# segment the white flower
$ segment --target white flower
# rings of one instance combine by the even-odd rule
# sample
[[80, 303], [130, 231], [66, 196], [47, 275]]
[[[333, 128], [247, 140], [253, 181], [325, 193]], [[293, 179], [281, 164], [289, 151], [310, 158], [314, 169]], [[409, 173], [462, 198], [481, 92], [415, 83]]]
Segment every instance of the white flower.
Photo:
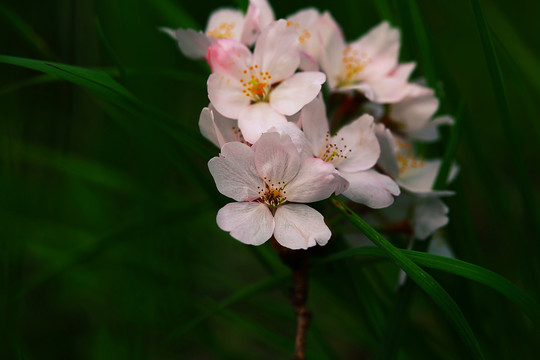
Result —
[[[381, 149], [381, 155], [378, 161], [378, 166], [382, 169], [398, 183], [400, 187], [408, 191], [417, 195], [437, 195], [441, 196], [448, 195], [452, 195], [453, 191], [441, 190], [432, 190], [441, 164], [441, 159], [436, 159], [424, 160], [416, 155], [412, 143], [397, 136], [393, 136], [390, 130], [382, 124], [377, 124], [375, 130]], [[451, 169], [449, 176], [449, 180], [453, 179], [457, 173], [458, 169], [454, 164]]]
[[231, 39], [239, 41], [247, 45], [251, 45], [255, 40], [262, 27], [265, 27], [274, 21], [274, 17], [273, 12], [266, 0], [250, 0], [250, 4], [246, 16], [239, 10], [226, 8], [217, 10], [212, 13], [208, 21], [206, 29], [204, 32], [191, 29], [176, 29], [162, 28], [161, 30], [173, 37], [178, 43], [180, 49], [185, 56], [194, 59], [205, 59], [209, 46], [217, 39]]
[[214, 42], [209, 48], [208, 59], [213, 72], [208, 79], [208, 96], [214, 107], [224, 116], [238, 120], [238, 125], [247, 141], [254, 143], [262, 133], [287, 121], [286, 117], [296, 113], [320, 92], [321, 85], [325, 80], [325, 75], [320, 72], [307, 72], [295, 73], [300, 61], [296, 32], [293, 28], [287, 27], [285, 20], [279, 20], [266, 28], [258, 38], [253, 55], [245, 45], [233, 40], [225, 39]]
[[342, 128], [334, 135], [330, 134], [325, 106], [321, 97], [317, 97], [314, 101], [304, 107], [301, 114], [301, 121], [303, 129], [312, 147], [313, 155], [333, 165], [338, 171], [340, 176], [346, 180], [337, 191], [343, 191], [343, 195], [356, 202], [361, 203], [373, 208], [382, 208], [390, 205], [393, 201], [392, 195], [399, 195], [399, 188], [391, 178], [376, 171], [372, 167], [377, 163], [380, 153], [380, 148], [374, 130], [373, 118], [369, 115], [364, 115]]
[[416, 64], [412, 63], [398, 65], [398, 59], [400, 44], [400, 34], [398, 30], [390, 27], [387, 22], [383, 22], [358, 40], [349, 44], [346, 43], [339, 26], [335, 24], [332, 34], [321, 55], [321, 67], [327, 75], [330, 88], [335, 91], [342, 91], [357, 90], [363, 93], [369, 100], [381, 103], [392, 103], [400, 100], [409, 93], [408, 79]]
[[333, 166], [317, 158], [307, 158], [303, 160], [289, 136], [271, 132], [264, 133], [252, 147], [239, 142], [226, 143], [222, 148], [220, 156], [210, 160], [208, 165], [219, 191], [238, 202], [228, 204], [218, 212], [217, 223], [220, 228], [231, 233], [232, 237], [246, 244], [259, 245], [265, 242], [273, 235], [281, 245], [291, 249], [305, 249], [316, 244], [325, 245], [332, 234], [325, 223], [321, 214], [303, 203], [319, 201], [329, 197], [335, 190], [340, 181]]
[[404, 137], [411, 140], [434, 141], [438, 139], [437, 126], [444, 124], [453, 124], [453, 119], [448, 116], [442, 116], [432, 119], [439, 106], [439, 100], [436, 98], [433, 90], [425, 87], [418, 86], [415, 95], [410, 94], [399, 102], [389, 106], [389, 113], [385, 125], [389, 126], [392, 130]]

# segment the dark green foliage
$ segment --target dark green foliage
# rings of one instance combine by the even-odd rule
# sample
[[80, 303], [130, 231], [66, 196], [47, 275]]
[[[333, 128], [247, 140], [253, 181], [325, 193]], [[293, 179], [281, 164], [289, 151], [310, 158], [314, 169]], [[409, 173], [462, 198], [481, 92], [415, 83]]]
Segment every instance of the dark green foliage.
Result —
[[[227, 200], [218, 193], [205, 163], [218, 151], [199, 134], [197, 123], [201, 109], [208, 104], [206, 89], [207, 65], [184, 58], [175, 44], [158, 27], [204, 27], [210, 12], [219, 7], [247, 7], [247, 1], [186, 3], [175, 0], [85, 0], [19, 1], [5, 0], [0, 5], [0, 359], [288, 359], [293, 350], [294, 314], [287, 297], [292, 278], [268, 244], [255, 248], [238, 243], [216, 227], [215, 214]], [[385, 18], [402, 30], [402, 60], [418, 62], [413, 78], [424, 77], [441, 98], [441, 113], [456, 115], [458, 127], [442, 129], [442, 143], [424, 149], [446, 163], [436, 186], [443, 189], [451, 162], [460, 165], [460, 174], [450, 187], [457, 194], [444, 200], [450, 207], [450, 221], [443, 234], [460, 261], [397, 248], [352, 214], [344, 214], [374, 238], [378, 247], [353, 248], [344, 236], [356, 231], [330, 201], [318, 204], [335, 235], [326, 247], [313, 250], [309, 304], [314, 316], [307, 338], [307, 359], [374, 359], [378, 357], [405, 359], [470, 359], [536, 359], [540, 357], [540, 222], [539, 205], [540, 76], [539, 3], [527, 1], [398, 1], [388, 0], [296, 3], [278, 0], [271, 3], [279, 18], [308, 6], [330, 11], [350, 41]], [[406, 284], [406, 295], [397, 294], [398, 263], [414, 281]]]

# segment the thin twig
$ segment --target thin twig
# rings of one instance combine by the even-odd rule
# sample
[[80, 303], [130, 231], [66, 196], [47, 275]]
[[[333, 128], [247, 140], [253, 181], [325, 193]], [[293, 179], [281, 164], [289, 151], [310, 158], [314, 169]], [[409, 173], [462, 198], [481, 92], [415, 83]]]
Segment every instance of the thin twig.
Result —
[[283, 247], [272, 237], [272, 245], [279, 255], [283, 263], [290, 267], [293, 272], [293, 276], [294, 282], [290, 300], [296, 312], [296, 326], [295, 347], [293, 360], [305, 360], [306, 335], [312, 315], [307, 307], [308, 283], [308, 265], [309, 253], [305, 250], [293, 250]]

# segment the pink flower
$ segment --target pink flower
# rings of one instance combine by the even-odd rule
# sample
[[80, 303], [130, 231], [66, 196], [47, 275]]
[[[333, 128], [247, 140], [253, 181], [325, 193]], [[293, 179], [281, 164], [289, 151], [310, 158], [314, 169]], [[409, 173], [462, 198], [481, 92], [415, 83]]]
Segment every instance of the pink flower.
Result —
[[302, 110], [301, 121], [304, 131], [312, 147], [314, 156], [334, 166], [341, 177], [345, 180], [342, 189], [343, 195], [356, 202], [364, 204], [372, 208], [382, 208], [391, 205], [393, 201], [393, 195], [400, 195], [399, 186], [389, 177], [379, 173], [373, 168], [380, 156], [380, 148], [374, 130], [373, 116], [364, 115], [342, 128], [334, 135], [330, 134], [325, 106], [321, 97], [317, 97], [314, 101], [309, 104]]
[[345, 91], [356, 90], [362, 92], [369, 100], [381, 103], [391, 103], [399, 101], [410, 91], [408, 82], [408, 78], [415, 67], [414, 63], [399, 65], [398, 60], [400, 44], [400, 34], [398, 30], [390, 27], [387, 22], [383, 22], [358, 40], [347, 45], [338, 24], [335, 24], [330, 38], [321, 55], [321, 67], [327, 75], [330, 88], [335, 91]]
[[286, 117], [297, 113], [306, 104], [315, 98], [326, 78], [322, 72], [307, 72], [295, 73], [300, 61], [296, 31], [287, 25], [285, 20], [279, 20], [266, 28], [258, 38], [253, 55], [246, 46], [236, 41], [225, 39], [214, 42], [210, 47], [208, 53], [208, 61], [213, 71], [208, 80], [208, 95], [211, 102], [218, 112], [229, 118], [238, 119], [238, 125], [247, 141], [254, 143], [266, 131], [287, 121]]
[[340, 183], [333, 166], [319, 159], [307, 158], [303, 160], [289, 136], [273, 132], [263, 134], [252, 147], [239, 142], [226, 143], [222, 148], [220, 156], [210, 160], [208, 165], [219, 191], [238, 202], [228, 204], [218, 211], [217, 224], [222, 230], [230, 232], [231, 236], [246, 244], [259, 245], [267, 241], [273, 235], [281, 245], [291, 249], [305, 249], [316, 244], [323, 245], [327, 243], [331, 234], [320, 213], [303, 203], [319, 201], [329, 197]]
[[438, 134], [437, 129], [439, 125], [446, 124], [453, 124], [453, 119], [448, 116], [441, 116], [433, 118], [439, 106], [439, 100], [435, 97], [434, 90], [416, 85], [415, 95], [410, 94], [401, 101], [390, 105], [388, 119], [390, 128], [406, 138], [411, 140], [434, 141], [438, 139]]
[[210, 15], [205, 32], [189, 29], [179, 29], [175, 30], [167, 28], [162, 28], [163, 31], [178, 41], [179, 48], [185, 56], [194, 59], [203, 59], [207, 56], [208, 47], [217, 39], [231, 39], [239, 41], [246, 45], [252, 45], [261, 29], [267, 26], [274, 21], [274, 17], [273, 12], [266, 0], [251, 0], [246, 16], [239, 10], [226, 8], [217, 10]]

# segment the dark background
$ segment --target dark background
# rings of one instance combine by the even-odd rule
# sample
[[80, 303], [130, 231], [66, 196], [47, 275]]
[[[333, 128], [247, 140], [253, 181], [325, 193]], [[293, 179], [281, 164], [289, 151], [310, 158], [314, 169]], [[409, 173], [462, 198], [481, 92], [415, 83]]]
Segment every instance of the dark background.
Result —
[[[138, 98], [148, 111], [128, 112], [115, 101], [49, 75], [0, 62], [0, 359], [289, 359], [293, 346], [294, 314], [286, 296], [291, 279], [268, 244], [255, 248], [241, 244], [216, 227], [216, 210], [228, 201], [217, 192], [205, 164], [218, 151], [198, 134], [198, 115], [206, 104], [207, 65], [184, 58], [173, 41], [157, 29], [161, 26], [204, 29], [210, 12], [222, 6], [237, 7], [236, 2], [155, 0], [87, 0], [23, 1], [3, 0], [0, 6], [0, 54], [75, 65], [106, 72]], [[540, 2], [481, 0], [500, 64], [511, 114], [507, 115], [497, 93], [501, 88], [491, 75], [474, 15], [469, 1], [348, 1], [338, 2], [271, 2], [278, 18], [309, 6], [332, 12], [350, 42], [381, 21], [384, 13], [402, 32], [401, 61], [418, 61], [415, 78], [425, 76], [441, 97], [441, 113], [462, 114], [456, 156], [461, 172], [451, 187], [457, 194], [446, 201], [450, 208], [450, 223], [443, 234], [458, 258], [498, 272], [539, 300], [540, 290], [539, 236], [540, 92]], [[397, 268], [389, 261], [355, 258], [316, 267], [312, 272], [309, 305], [315, 315], [308, 339], [308, 359], [371, 359], [379, 352], [387, 317], [394, 305]], [[489, 359], [537, 359], [540, 354], [538, 330], [513, 303], [482, 285], [447, 274], [431, 271], [461, 307]], [[470, 355], [442, 313], [420, 290], [415, 291], [401, 338], [400, 359], [465, 359]], [[327, 203], [319, 204], [336, 237], [313, 256], [322, 257], [349, 246], [341, 234], [354, 230]], [[428, 150], [442, 156], [450, 132], [445, 128], [442, 142]], [[219, 303], [233, 294], [235, 302], [216, 310]]]

